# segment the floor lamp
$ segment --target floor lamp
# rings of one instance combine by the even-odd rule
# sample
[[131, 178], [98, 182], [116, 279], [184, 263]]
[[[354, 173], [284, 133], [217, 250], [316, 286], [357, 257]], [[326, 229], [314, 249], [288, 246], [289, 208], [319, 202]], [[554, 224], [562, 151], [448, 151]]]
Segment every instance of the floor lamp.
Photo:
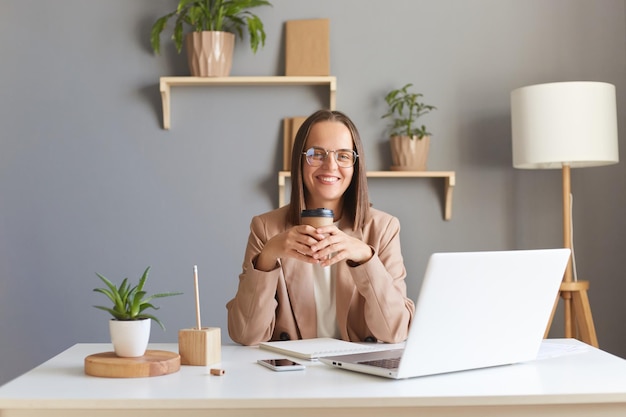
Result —
[[[587, 293], [589, 281], [578, 281], [575, 272], [575, 258], [573, 249], [570, 169], [613, 164], [619, 162], [615, 86], [600, 82], [558, 82], [524, 87], [511, 91], [513, 167], [524, 169], [561, 169], [563, 182], [563, 235], [564, 247], [572, 249], [572, 254], [560, 288], [560, 298], [564, 301], [565, 338], [576, 337], [584, 342], [597, 347], [598, 343]], [[545, 336], [551, 326], [554, 313], [554, 309]]]

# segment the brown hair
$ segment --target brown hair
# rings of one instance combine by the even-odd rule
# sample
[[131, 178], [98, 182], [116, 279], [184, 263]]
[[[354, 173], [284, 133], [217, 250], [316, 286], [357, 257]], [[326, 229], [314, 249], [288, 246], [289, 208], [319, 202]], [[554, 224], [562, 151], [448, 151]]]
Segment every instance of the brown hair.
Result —
[[349, 117], [340, 111], [328, 110], [318, 110], [307, 118], [300, 127], [296, 135], [292, 151], [291, 162], [291, 176], [292, 182], [290, 204], [288, 216], [288, 222], [294, 225], [300, 224], [300, 211], [305, 208], [305, 191], [302, 176], [303, 153], [305, 144], [312, 126], [318, 122], [329, 121], [342, 123], [349, 129], [353, 142], [353, 148], [359, 155], [354, 166], [354, 171], [351, 182], [344, 194], [342, 216], [346, 218], [352, 225], [353, 230], [363, 227], [366, 218], [369, 212], [369, 203], [363, 144], [357, 129]]

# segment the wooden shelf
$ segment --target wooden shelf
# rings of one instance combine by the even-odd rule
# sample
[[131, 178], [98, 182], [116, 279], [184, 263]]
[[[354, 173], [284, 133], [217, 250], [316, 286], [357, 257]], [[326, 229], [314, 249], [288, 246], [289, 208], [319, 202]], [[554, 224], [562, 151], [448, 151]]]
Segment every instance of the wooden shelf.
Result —
[[329, 108], [334, 110], [336, 105], [336, 77], [332, 76], [246, 76], [224, 77], [202, 77], [180, 76], [168, 76], [160, 78], [160, 89], [162, 101], [163, 115], [163, 127], [166, 131], [170, 129], [170, 93], [171, 87], [178, 86], [239, 86], [262, 85], [298, 85], [302, 86], [307, 85], [328, 85], [330, 93], [329, 102]]
[[[453, 191], [455, 184], [455, 171], [367, 171], [367, 177], [372, 178], [442, 178], [445, 180], [444, 187], [444, 220], [450, 220], [452, 213], [452, 203]], [[279, 199], [278, 203], [280, 207], [286, 204], [285, 189], [286, 179], [291, 177], [291, 171], [279, 171], [278, 176]]]

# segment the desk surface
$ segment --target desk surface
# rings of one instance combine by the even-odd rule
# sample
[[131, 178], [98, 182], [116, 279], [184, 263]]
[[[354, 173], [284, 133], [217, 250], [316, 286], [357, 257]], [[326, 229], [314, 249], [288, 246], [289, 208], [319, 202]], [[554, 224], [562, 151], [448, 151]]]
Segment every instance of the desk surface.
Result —
[[[257, 359], [281, 357], [277, 354], [252, 347], [222, 346], [222, 363], [209, 366], [182, 366], [179, 372], [169, 375], [147, 378], [113, 379], [93, 377], [84, 374], [84, 358], [91, 354], [111, 350], [110, 344], [77, 344], [27, 373], [0, 387], [0, 417], [33, 415], [78, 416], [87, 414], [91, 416], [159, 415], [224, 415], [231, 416], [336, 415], [414, 415], [420, 411], [430, 416], [520, 416], [524, 415], [611, 416], [626, 416], [626, 362], [622, 359], [574, 340], [562, 340], [558, 342], [584, 347], [577, 352], [521, 364], [397, 381], [334, 369], [318, 362], [300, 361], [308, 366], [305, 371], [274, 372], [255, 363]], [[177, 344], [151, 344], [149, 348], [177, 351]], [[217, 376], [209, 374], [210, 367], [225, 368], [225, 375]]]

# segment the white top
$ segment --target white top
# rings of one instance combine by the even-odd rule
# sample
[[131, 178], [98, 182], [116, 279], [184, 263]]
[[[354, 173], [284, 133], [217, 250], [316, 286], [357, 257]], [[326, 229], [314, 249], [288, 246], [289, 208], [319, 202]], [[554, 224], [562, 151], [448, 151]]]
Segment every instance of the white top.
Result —
[[[338, 339], [342, 337], [337, 324], [336, 313], [336, 266], [323, 267], [318, 264], [313, 266], [314, 276], [314, 288], [317, 322], [317, 338], [329, 337]], [[339, 221], [333, 223], [338, 227]]]
[[314, 265], [314, 286], [317, 320], [317, 337], [323, 337], [340, 338], [340, 333], [337, 325], [336, 314], [336, 293], [335, 289], [336, 273], [335, 265], [324, 267], [318, 265]]

